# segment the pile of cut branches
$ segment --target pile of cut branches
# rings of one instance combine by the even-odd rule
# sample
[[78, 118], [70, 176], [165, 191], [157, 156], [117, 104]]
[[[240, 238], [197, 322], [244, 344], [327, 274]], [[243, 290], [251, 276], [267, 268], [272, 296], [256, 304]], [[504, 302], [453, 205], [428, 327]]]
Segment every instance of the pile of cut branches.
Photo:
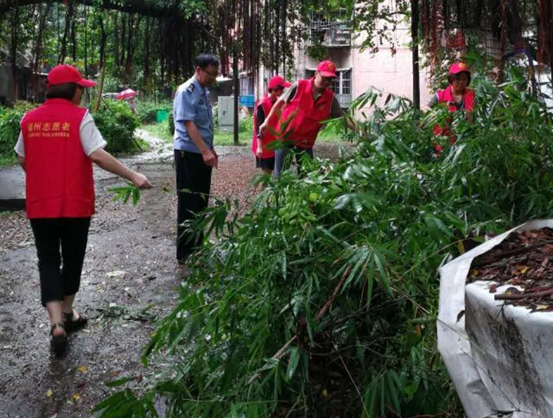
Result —
[[545, 228], [540, 230], [517, 232], [513, 233], [499, 245], [487, 253], [475, 259], [468, 281], [491, 281], [490, 293], [496, 293], [498, 286], [511, 285], [503, 293], [494, 295], [496, 300], [504, 300], [506, 304], [526, 307], [533, 312], [549, 312], [553, 310], [553, 229]]

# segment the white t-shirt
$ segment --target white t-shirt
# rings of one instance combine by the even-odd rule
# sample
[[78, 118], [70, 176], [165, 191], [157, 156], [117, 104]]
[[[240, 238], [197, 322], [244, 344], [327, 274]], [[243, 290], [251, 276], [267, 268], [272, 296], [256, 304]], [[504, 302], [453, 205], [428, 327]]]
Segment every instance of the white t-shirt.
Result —
[[[92, 115], [87, 111], [80, 125], [80, 138], [83, 149], [86, 155], [89, 156], [98, 149], [103, 148], [108, 144], [103, 138], [96, 126], [93, 119]], [[15, 151], [20, 157], [25, 158], [24, 144], [22, 132], [20, 132], [18, 140], [14, 149]]]

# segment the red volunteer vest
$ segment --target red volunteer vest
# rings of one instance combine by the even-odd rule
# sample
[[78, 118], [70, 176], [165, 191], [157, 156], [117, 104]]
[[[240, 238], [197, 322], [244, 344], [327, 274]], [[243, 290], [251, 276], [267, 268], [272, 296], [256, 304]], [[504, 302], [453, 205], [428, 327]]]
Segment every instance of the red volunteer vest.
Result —
[[42, 106], [27, 113], [22, 120], [21, 126], [24, 143], [26, 171], [26, 208], [28, 218], [61, 218], [90, 217], [94, 212], [94, 191], [92, 161], [84, 153], [80, 138], [80, 126], [87, 110], [74, 105], [70, 101], [62, 99], [49, 99]]
[[[259, 123], [257, 119], [257, 114], [258, 106], [261, 106], [265, 115], [265, 119], [267, 119], [274, 103], [268, 95], [258, 101], [254, 109], [254, 128], [252, 142], [252, 150], [255, 156], [257, 151], [259, 138], [258, 140], [256, 133], [258, 130]], [[268, 131], [271, 129], [268, 129], [263, 136], [262, 140], [263, 148], [262, 154], [261, 158], [264, 159], [274, 157], [275, 153], [274, 150], [270, 150], [266, 148], [268, 144], [276, 140], [275, 136]]]
[[314, 78], [309, 80], [299, 80], [297, 83], [297, 90], [293, 100], [286, 105], [282, 115], [279, 120], [277, 131], [281, 133], [284, 140], [292, 142], [298, 147], [308, 149], [313, 148], [318, 133], [322, 126], [321, 122], [329, 118], [334, 94], [332, 90], [327, 88], [319, 99], [315, 102], [312, 95], [313, 82]]
[[[463, 97], [465, 109], [466, 111], [471, 112], [474, 110], [475, 100], [475, 95], [474, 90], [466, 88], [465, 92]], [[437, 96], [438, 94], [438, 103], [447, 103], [454, 102], [454, 97], [452, 91], [452, 87], [448, 86], [446, 89], [438, 91]], [[448, 109], [452, 112], [457, 110], [454, 105], [448, 105]]]
[[[456, 105], [450, 105], [450, 103], [454, 102], [454, 98], [451, 86], [449, 86], [445, 89], [437, 92], [438, 99], [438, 103], [448, 103], [448, 109], [451, 113], [457, 111]], [[475, 95], [474, 90], [470, 89], [466, 89], [463, 97], [464, 103], [464, 110], [468, 112], [473, 112], [475, 105]], [[454, 143], [455, 139], [447, 127], [442, 127], [439, 125], [434, 126], [434, 135], [440, 135], [449, 136], [452, 143]]]

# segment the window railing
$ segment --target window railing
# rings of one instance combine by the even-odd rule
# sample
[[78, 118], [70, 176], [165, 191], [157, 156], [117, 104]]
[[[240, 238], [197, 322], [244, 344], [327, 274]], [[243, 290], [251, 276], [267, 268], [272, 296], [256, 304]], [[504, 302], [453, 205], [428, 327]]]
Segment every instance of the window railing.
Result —
[[351, 30], [347, 29], [340, 29], [336, 28], [334, 29], [330, 29], [325, 32], [324, 38], [322, 44], [324, 46], [330, 47], [335, 46], [351, 46]]
[[339, 103], [342, 108], [347, 108], [351, 105], [352, 99], [352, 95], [350, 94], [335, 94], [336, 97]]

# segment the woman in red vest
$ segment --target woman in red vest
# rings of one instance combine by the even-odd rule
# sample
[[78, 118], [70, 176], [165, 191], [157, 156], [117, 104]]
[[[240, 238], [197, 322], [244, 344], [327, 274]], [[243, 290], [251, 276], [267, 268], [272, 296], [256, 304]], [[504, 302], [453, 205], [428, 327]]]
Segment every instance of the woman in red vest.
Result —
[[[451, 65], [448, 75], [449, 86], [446, 89], [438, 91], [432, 98], [429, 103], [429, 107], [433, 107], [438, 104], [442, 103], [446, 104], [450, 112], [462, 110], [469, 112], [474, 111], [475, 101], [475, 94], [473, 90], [468, 88], [471, 80], [470, 68], [464, 62], [458, 62]], [[434, 135], [448, 136], [451, 144], [455, 142], [455, 138], [447, 126], [436, 125], [434, 128]], [[442, 145], [436, 145], [437, 157], [442, 150]]]
[[284, 91], [284, 88], [290, 87], [291, 84], [285, 81], [283, 77], [277, 75], [270, 79], [268, 85], [268, 95], [258, 101], [254, 110], [254, 129], [252, 143], [252, 150], [256, 158], [256, 167], [261, 168], [264, 173], [271, 175], [274, 169], [275, 161], [275, 151], [267, 146], [276, 139], [274, 135], [266, 131], [262, 137], [259, 133], [259, 128], [264, 122], [266, 118], [269, 114], [274, 104]]
[[26, 173], [26, 210], [34, 234], [38, 260], [42, 303], [47, 309], [51, 325], [51, 347], [58, 356], [65, 351], [68, 333], [86, 326], [87, 319], [73, 310], [73, 302], [80, 285], [80, 277], [85, 254], [90, 220], [95, 210], [92, 162], [109, 171], [133, 182], [138, 188], [152, 188], [150, 181], [144, 176], [127, 168], [103, 149], [106, 144], [87, 110], [79, 106], [85, 88], [95, 86], [95, 82], [84, 79], [77, 69], [69, 65], [58, 65], [49, 72], [45, 104], [25, 114], [21, 122], [21, 132], [15, 148], [19, 163]]
[[[336, 77], [336, 66], [330, 61], [322, 61], [318, 66], [314, 77], [308, 80], [299, 80], [285, 93], [277, 100], [265, 122], [260, 127], [259, 131], [263, 136], [269, 130], [269, 126], [276, 126], [276, 131], [286, 146], [275, 151], [275, 177], [279, 178], [282, 170], [286, 156], [291, 149], [295, 152], [299, 172], [301, 160], [304, 156], [313, 159], [313, 147], [319, 131], [322, 126], [321, 122], [328, 119], [341, 117], [345, 115], [331, 88], [333, 82]], [[352, 122], [348, 120], [348, 126], [354, 128]]]

